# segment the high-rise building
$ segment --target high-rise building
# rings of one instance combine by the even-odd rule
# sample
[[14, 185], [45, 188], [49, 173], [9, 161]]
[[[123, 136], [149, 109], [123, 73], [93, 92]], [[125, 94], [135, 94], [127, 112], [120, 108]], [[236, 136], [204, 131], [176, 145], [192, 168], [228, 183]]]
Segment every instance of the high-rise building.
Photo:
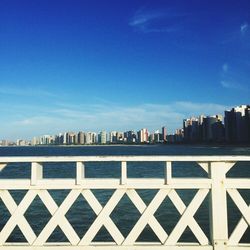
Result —
[[184, 137], [184, 133], [183, 129], [176, 129], [175, 133], [174, 137], [175, 135], [175, 142], [182, 142]]
[[33, 137], [32, 142], [31, 140], [31, 145], [34, 145], [32, 146], [40, 144], [39, 138], [37, 137]]
[[117, 142], [124, 142], [124, 133], [122, 132], [117, 132], [116, 136], [117, 138]]
[[154, 133], [151, 133], [149, 136], [149, 141], [150, 143], [154, 143], [155, 142]]
[[216, 115], [214, 116], [208, 116], [203, 118], [203, 141], [208, 142], [220, 142], [224, 140], [224, 127], [222, 123], [222, 116], [220, 115]]
[[27, 144], [27, 142], [26, 141], [21, 139], [17, 139], [16, 144], [18, 146], [26, 146]]
[[77, 136], [78, 138], [78, 144], [82, 144], [81, 145], [85, 144], [85, 133], [81, 131], [79, 131]]
[[219, 142], [223, 141], [224, 137], [224, 126], [222, 123], [222, 116], [220, 115], [212, 116], [208, 116], [200, 115], [198, 118], [194, 117], [189, 118], [184, 120], [183, 123], [184, 140], [187, 142], [203, 142], [201, 141], [210, 142]]
[[[162, 139], [163, 134], [160, 134], [159, 130], [156, 130], [154, 133], [154, 141], [155, 143], [159, 143], [159, 142], [163, 141], [163, 137]], [[167, 138], [166, 136], [165, 140], [165, 142]]]
[[105, 131], [101, 131], [100, 134], [100, 139], [99, 143], [104, 144], [108, 143], [107, 142], [107, 132]]
[[200, 130], [201, 128], [199, 119], [195, 117], [190, 117], [192, 118], [186, 119], [183, 121], [184, 139], [184, 140], [188, 142], [199, 142], [201, 140], [200, 135], [201, 134]]
[[92, 144], [92, 133], [91, 132], [87, 132], [86, 135], [86, 142], [84, 143], [88, 144]]
[[96, 133], [92, 132], [87, 132], [86, 134], [86, 138], [85, 143], [88, 144], [92, 144], [96, 143]]
[[247, 137], [248, 137], [247, 141], [250, 142], [250, 105], [248, 105], [248, 107], [246, 109], [245, 113], [245, 117], [247, 130], [246, 134], [247, 132]]
[[6, 139], [2, 140], [1, 139], [0, 144], [2, 146], [9, 146], [9, 144], [8, 140], [4, 140]]
[[76, 132], [67, 132], [66, 135], [66, 144], [69, 145], [77, 144], [77, 137], [75, 133]]
[[139, 131], [138, 132], [138, 141], [139, 143], [143, 143], [148, 142], [148, 130], [145, 128], [144, 128]]
[[38, 144], [45, 145], [54, 144], [55, 138], [54, 136], [48, 135], [44, 135], [40, 137], [40, 143]]
[[116, 143], [117, 141], [117, 132], [115, 131], [111, 131], [110, 133], [110, 137], [109, 140], [110, 138], [110, 143]]
[[132, 143], [136, 142], [136, 133], [132, 130], [128, 131], [127, 130], [124, 134], [124, 141], [126, 141], [128, 143]]
[[231, 143], [238, 142], [249, 142], [250, 140], [249, 116], [250, 110], [250, 105], [241, 105], [226, 111], [225, 112], [225, 138], [227, 142], [233, 142]]
[[167, 131], [166, 127], [162, 127], [162, 140], [164, 143], [167, 139]]

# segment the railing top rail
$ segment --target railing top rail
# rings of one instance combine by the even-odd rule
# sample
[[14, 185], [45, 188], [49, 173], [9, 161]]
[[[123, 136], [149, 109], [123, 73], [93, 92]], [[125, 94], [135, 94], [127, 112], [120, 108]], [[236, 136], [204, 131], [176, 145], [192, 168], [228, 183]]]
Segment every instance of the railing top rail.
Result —
[[193, 155], [185, 156], [179, 155], [157, 156], [152, 156], [14, 156], [0, 157], [0, 163], [23, 162], [123, 162], [121, 161], [130, 162], [164, 162], [166, 161], [177, 162], [223, 162], [250, 161], [250, 155], [237, 155], [233, 156], [217, 155]]

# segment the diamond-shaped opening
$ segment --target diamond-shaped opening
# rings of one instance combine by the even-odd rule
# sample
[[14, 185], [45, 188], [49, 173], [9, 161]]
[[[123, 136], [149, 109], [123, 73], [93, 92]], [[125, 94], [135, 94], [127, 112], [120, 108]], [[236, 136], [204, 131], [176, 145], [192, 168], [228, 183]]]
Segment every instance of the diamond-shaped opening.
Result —
[[110, 216], [113, 221], [117, 226], [122, 234], [126, 237], [132, 229], [140, 217], [141, 215], [140, 213], [132, 202], [127, 195], [128, 194], [125, 194], [112, 212]]
[[196, 162], [173, 162], [172, 165], [172, 176], [175, 177], [180, 177], [187, 178], [191, 177], [204, 178], [208, 178], [208, 173]]
[[198, 190], [196, 189], [180, 189], [176, 190], [176, 191], [180, 197], [182, 201], [183, 201], [186, 206], [188, 206], [194, 197]]
[[69, 210], [65, 215], [69, 222], [72, 226], [80, 238], [82, 238], [85, 234], [96, 218], [97, 217], [96, 215], [88, 203], [82, 195], [81, 194], [73, 204]]
[[129, 178], [164, 178], [164, 169], [165, 163], [163, 162], [128, 162], [127, 165], [127, 174]]
[[69, 242], [68, 238], [65, 235], [59, 226], [57, 226], [50, 236], [46, 242]]
[[160, 241], [157, 236], [148, 224], [146, 226], [141, 233], [137, 239], [136, 242], [160, 242]]
[[249, 205], [250, 203], [250, 194], [249, 189], [238, 189], [238, 191], [242, 197], [244, 199], [245, 203]]
[[43, 164], [43, 177], [46, 178], [75, 178], [76, 176], [76, 164], [71, 162], [49, 162]]
[[6, 242], [10, 243], [11, 241], [11, 243], [18, 242], [27, 242], [27, 241], [23, 234], [19, 228], [17, 225], [11, 233]]
[[193, 233], [190, 229], [191, 228], [187, 227], [186, 228], [181, 236], [178, 241], [178, 242], [187, 243], [198, 243], [198, 241]]
[[228, 193], [227, 196], [227, 202], [228, 220], [228, 229], [229, 235], [231, 235], [233, 231], [236, 227], [242, 216], [242, 215], [237, 206], [232, 199]]
[[67, 196], [69, 194], [70, 190], [49, 190], [49, 193], [52, 197], [58, 206], [60, 206]]
[[250, 162], [246, 162], [242, 161], [240, 162], [236, 162], [234, 166], [227, 172], [226, 177], [233, 178], [250, 178]]
[[102, 190], [104, 189], [93, 189], [95, 190], [91, 190], [94, 195], [101, 204], [103, 206], [105, 206], [108, 201], [111, 197], [113, 195], [114, 191], [112, 188], [112, 190], [108, 189]]
[[114, 242], [114, 240], [110, 234], [104, 226], [101, 227], [101, 228], [95, 236], [92, 242]]
[[196, 212], [193, 217], [199, 225], [200, 227], [207, 237], [209, 240], [210, 234], [209, 216], [209, 196], [208, 194]]
[[85, 174], [86, 178], [120, 178], [120, 169], [121, 163], [119, 162], [86, 162], [85, 165]]
[[139, 189], [135, 191], [139, 194], [139, 195], [146, 205], [149, 205], [150, 203], [153, 199], [159, 190], [155, 189]]
[[248, 227], [241, 239], [239, 243], [248, 243], [249, 245], [250, 241], [250, 227]]
[[52, 216], [38, 195], [35, 198], [26, 211], [24, 215], [34, 232], [37, 236], [39, 235], [42, 230], [48, 222]]
[[31, 175], [31, 163], [8, 163], [2, 171], [0, 171], [0, 179], [29, 179]]
[[16, 203], [18, 206], [19, 204], [22, 200], [26, 194], [27, 192], [27, 190], [9, 190], [9, 192], [12, 197]]
[[1, 199], [0, 200], [0, 212], [1, 210], [0, 219], [0, 232], [5, 225], [11, 216], [10, 212], [9, 211]]
[[169, 234], [171, 233], [173, 229], [176, 225], [180, 218], [180, 215], [176, 208], [168, 196], [163, 200], [163, 201], [155, 213], [155, 217], [161, 225], [165, 231]]

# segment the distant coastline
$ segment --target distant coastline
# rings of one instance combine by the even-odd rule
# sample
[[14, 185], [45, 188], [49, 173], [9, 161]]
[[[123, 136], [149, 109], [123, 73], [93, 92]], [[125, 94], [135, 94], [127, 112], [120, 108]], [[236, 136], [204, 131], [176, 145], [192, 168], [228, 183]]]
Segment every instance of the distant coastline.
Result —
[[133, 147], [140, 147], [157, 146], [161, 147], [170, 146], [192, 146], [217, 147], [250, 147], [250, 142], [244, 143], [202, 143], [178, 142], [180, 143], [147, 143], [137, 144], [133, 143], [129, 144], [124, 143], [118, 144], [86, 144], [78, 145], [80, 144], [62, 145], [55, 145], [51, 144], [37, 145], [30, 145], [22, 146], [14, 145], [4, 146], [0, 146], [0, 148], [9, 147], [24, 147], [22, 148], [29, 147], [33, 148], [32, 147], [36, 148], [43, 147], [128, 147], [126, 146]]

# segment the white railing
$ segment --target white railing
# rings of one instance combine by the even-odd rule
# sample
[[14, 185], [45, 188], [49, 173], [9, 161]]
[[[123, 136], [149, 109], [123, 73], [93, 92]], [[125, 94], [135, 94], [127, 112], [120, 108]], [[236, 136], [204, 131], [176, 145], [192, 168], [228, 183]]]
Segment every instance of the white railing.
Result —
[[[73, 249], [77, 250], [104, 249], [148, 250], [167, 249], [171, 250], [180, 249], [190, 250], [197, 249], [212, 250], [225, 250], [250, 249], [250, 243], [240, 244], [240, 240], [250, 224], [250, 205], [246, 203], [237, 189], [250, 189], [250, 178], [227, 178], [226, 173], [239, 161], [246, 161], [250, 163], [250, 156], [95, 156], [87, 157], [0, 157], [0, 169], [11, 163], [31, 163], [31, 179], [0, 179], [0, 198], [11, 215], [0, 232], [0, 249], [47, 249], [52, 250]], [[79, 196], [82, 195], [97, 216], [85, 234], [80, 237], [65, 216]], [[141, 215], [127, 236], [123, 235], [110, 216], [126, 193]], [[165, 162], [165, 178], [127, 178], [127, 162]], [[36, 235], [24, 215], [37, 195], [39, 197], [52, 216], [40, 233]], [[85, 162], [121, 162], [121, 175], [120, 179], [110, 178], [85, 178]], [[179, 213], [180, 218], [172, 231], [168, 235], [161, 224], [155, 217], [155, 213], [166, 197], [170, 199]], [[71, 162], [75, 163], [76, 178], [66, 179], [49, 179], [43, 178], [43, 164], [47, 162]], [[172, 173], [172, 162], [195, 162], [208, 173], [208, 178], [173, 178]], [[208, 195], [209, 197], [210, 236], [206, 235], [194, 217], [195, 214]], [[228, 233], [227, 192], [241, 213], [241, 219], [231, 234]], [[151, 242], [137, 242], [137, 239], [146, 226], [148, 224], [159, 239], [159, 243]], [[103, 207], [94, 194], [92, 189], [114, 189], [115, 191], [104, 207]], [[69, 241], [69, 243], [47, 243], [48, 239], [58, 225]], [[18, 226], [26, 239], [28, 243], [10, 243], [6, 241], [16, 226]], [[71, 190], [59, 207], [47, 190]], [[93, 240], [103, 225], [113, 238], [114, 242], [93, 242]], [[186, 206], [177, 191], [179, 189], [193, 189], [197, 190], [190, 204]], [[156, 195], [147, 206], [136, 190], [147, 189], [157, 190]], [[188, 226], [197, 239], [197, 243], [179, 243], [180, 237]], [[28, 190], [19, 204], [16, 203], [11, 194], [10, 190]]]

